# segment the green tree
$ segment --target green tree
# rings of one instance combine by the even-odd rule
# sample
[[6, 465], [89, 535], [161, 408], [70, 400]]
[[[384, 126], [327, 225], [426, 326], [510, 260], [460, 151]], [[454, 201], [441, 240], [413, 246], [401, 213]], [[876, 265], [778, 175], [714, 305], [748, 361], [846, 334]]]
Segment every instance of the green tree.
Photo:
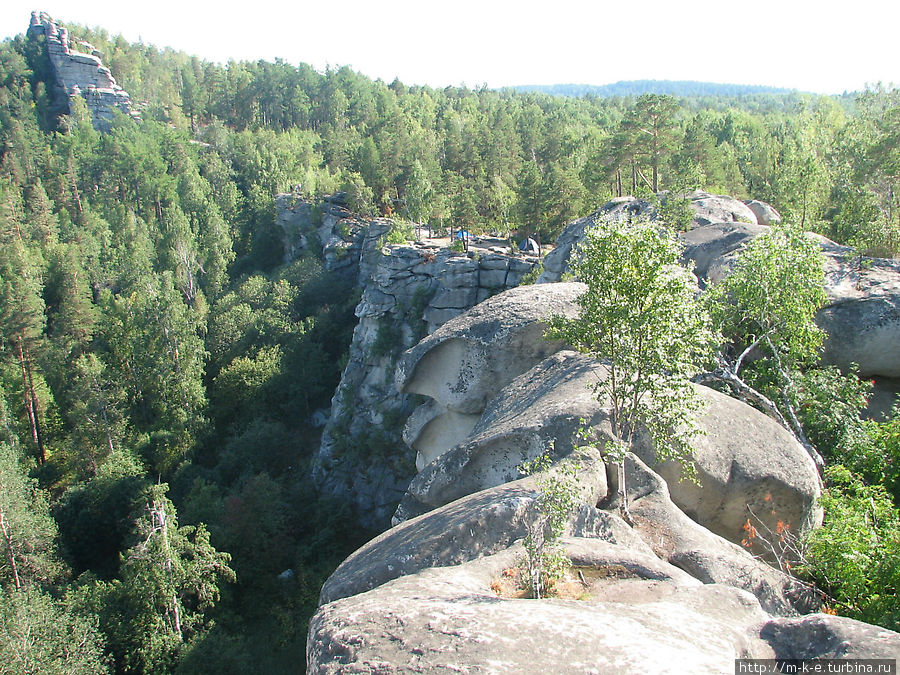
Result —
[[85, 615], [73, 610], [66, 601], [58, 601], [36, 588], [8, 594], [0, 593], [0, 675], [93, 675], [110, 672], [103, 648], [103, 639], [98, 629], [97, 616]]
[[618, 497], [623, 516], [629, 519], [625, 478], [625, 461], [642, 426], [650, 432], [659, 461], [672, 457], [689, 466], [691, 436], [696, 433], [695, 418], [702, 405], [690, 382], [709, 350], [712, 339], [708, 315], [698, 299], [691, 272], [678, 264], [681, 248], [674, 233], [653, 223], [602, 223], [588, 230], [578, 249], [573, 272], [588, 288], [578, 299], [580, 310], [578, 318], [552, 317], [549, 334], [604, 363], [609, 373], [597, 386], [597, 397], [610, 407], [610, 422], [614, 441], [601, 450], [618, 465]]
[[841, 465], [834, 465], [825, 470], [829, 486], [822, 498], [825, 515], [823, 526], [812, 531], [807, 542], [807, 563], [804, 570], [834, 601], [834, 606], [841, 614], [896, 630], [900, 629], [900, 609], [896, 603], [900, 589], [900, 515], [882, 486], [868, 486]]
[[83, 474], [96, 476], [103, 460], [121, 450], [128, 433], [128, 424], [125, 414], [125, 391], [111, 379], [105, 363], [94, 354], [81, 355], [75, 363], [69, 394], [70, 403], [67, 414], [72, 430], [70, 437], [71, 451]]
[[56, 545], [57, 529], [49, 510], [48, 498], [27, 475], [16, 449], [5, 442], [0, 441], [0, 586], [6, 590], [19, 591], [33, 585], [51, 584], [60, 578], [63, 568], [57, 556]]
[[[733, 271], [725, 280], [708, 289], [705, 297], [716, 325], [725, 340], [716, 357], [717, 369], [699, 376], [698, 381], [726, 383], [736, 395], [750, 400], [792, 432], [804, 446], [821, 470], [823, 463], [820, 455], [807, 439], [795, 412], [796, 386], [793, 372], [814, 362], [825, 336], [815, 323], [815, 312], [825, 303], [823, 259], [818, 244], [797, 226], [777, 226], [751, 241], [740, 255]], [[745, 381], [742, 371], [750, 354], [754, 354], [753, 372], [770, 374], [782, 405], [781, 408], [756, 387]]]
[[555, 580], [561, 578], [571, 563], [564, 551], [561, 540], [571, 515], [578, 504], [579, 487], [577, 474], [578, 466], [570, 460], [551, 467], [551, 451], [547, 450], [535, 459], [522, 465], [519, 470], [526, 475], [536, 474], [538, 493], [532, 505], [533, 515], [523, 542], [526, 554], [520, 564], [520, 568], [535, 598], [541, 599]]
[[8, 354], [12, 354], [21, 376], [21, 393], [23, 406], [36, 456], [39, 462], [44, 463], [47, 457], [43, 427], [45, 405], [40, 395], [40, 376], [36, 356], [41, 351], [45, 322], [41, 260], [23, 235], [24, 221], [18, 197], [15, 190], [0, 183], [0, 276], [0, 339]]
[[659, 182], [660, 168], [674, 146], [678, 129], [674, 122], [679, 107], [676, 99], [670, 95], [644, 94], [637, 99], [632, 113], [634, 117], [631, 127], [636, 137], [638, 155], [646, 157], [650, 164], [652, 172], [652, 183], [651, 188], [654, 193], [659, 192]]
[[420, 161], [416, 160], [412, 165], [406, 187], [405, 197], [408, 214], [411, 220], [419, 227], [423, 220], [427, 220], [430, 215], [430, 201], [433, 189], [427, 174]]
[[110, 642], [124, 672], [170, 672], [185, 646], [209, 629], [210, 619], [207, 613], [219, 600], [222, 582], [235, 582], [235, 576], [229, 565], [230, 555], [216, 550], [209, 542], [209, 534], [204, 525], [178, 526], [175, 507], [166, 495], [168, 487], [165, 483], [147, 488], [135, 525], [135, 544], [123, 554], [120, 578], [109, 586], [109, 612], [104, 618], [104, 630], [110, 637]]
[[137, 281], [128, 294], [108, 299], [105, 306], [105, 333], [110, 349], [109, 365], [128, 394], [130, 419], [138, 429], [152, 434], [151, 462], [158, 471], [166, 472], [172, 470], [194, 445], [205, 427], [206, 397], [203, 376], [206, 353], [196, 327], [197, 317], [184, 303], [182, 294], [175, 288], [172, 272], [166, 272], [161, 275], [148, 275]]

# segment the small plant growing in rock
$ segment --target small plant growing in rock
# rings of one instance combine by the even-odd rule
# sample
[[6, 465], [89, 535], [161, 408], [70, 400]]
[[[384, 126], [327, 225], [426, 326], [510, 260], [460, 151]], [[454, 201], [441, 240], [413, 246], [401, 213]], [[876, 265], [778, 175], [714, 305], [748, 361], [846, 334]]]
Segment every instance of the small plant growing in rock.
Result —
[[526, 475], [537, 475], [538, 496], [533, 503], [533, 515], [528, 525], [528, 532], [524, 540], [525, 555], [518, 561], [523, 583], [529, 587], [535, 599], [545, 597], [550, 586], [565, 574], [571, 564], [562, 547], [561, 540], [570, 516], [578, 504], [578, 466], [571, 463], [559, 463], [551, 471], [550, 448], [531, 462], [525, 462], [519, 469]]

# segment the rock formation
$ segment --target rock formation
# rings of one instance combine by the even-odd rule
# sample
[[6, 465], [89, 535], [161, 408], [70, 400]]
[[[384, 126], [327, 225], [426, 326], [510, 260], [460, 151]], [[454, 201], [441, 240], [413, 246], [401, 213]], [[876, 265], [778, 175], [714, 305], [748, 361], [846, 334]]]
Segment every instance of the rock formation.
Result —
[[[413, 413], [407, 433], [416, 444], [426, 435], [430, 460], [411, 483], [395, 519], [398, 524], [357, 551], [338, 568], [322, 589], [320, 609], [311, 621], [307, 648], [308, 672], [486, 672], [509, 673], [574, 672], [732, 672], [735, 658], [896, 657], [900, 654], [899, 634], [847, 619], [808, 612], [818, 604], [814, 593], [740, 547], [745, 519], [758, 517], [761, 528], [782, 520], [799, 532], [815, 523], [818, 478], [811, 460], [793, 438], [773, 421], [744, 404], [710, 390], [702, 390], [708, 408], [700, 424], [708, 433], [694, 445], [700, 485], [681, 482], [677, 465], [658, 465], [648, 443], [625, 461], [634, 526], [625, 523], [611, 503], [617, 476], [596, 449], [578, 447], [576, 431], [586, 423], [600, 443], [609, 436], [608, 407], [594, 397], [595, 383], [606, 374], [603, 364], [543, 340], [537, 328], [550, 313], [569, 311], [580, 284], [553, 284], [510, 290], [452, 320], [402, 356], [396, 373], [399, 387], [433, 397], [421, 406], [454, 416], [432, 435]], [[538, 492], [535, 477], [519, 478], [518, 465], [551, 447], [555, 461], [578, 461], [580, 507], [565, 543], [567, 554], [582, 571], [581, 599], [528, 600], [497, 593], [507, 569], [514, 568]]]
[[[819, 235], [812, 235], [819, 240], [825, 259], [827, 304], [818, 312], [817, 321], [827, 336], [821, 361], [847, 370], [856, 364], [861, 376], [890, 380], [883, 389], [894, 391], [893, 380], [900, 376], [900, 261], [861, 257], [848, 247], [839, 245]], [[685, 246], [684, 259], [692, 261], [701, 286], [719, 281], [728, 274], [743, 246], [750, 240], [768, 229], [768, 225], [757, 223], [755, 213], [743, 204], [730, 198], [695, 192], [690, 203], [696, 214], [691, 228], [681, 235]], [[612, 201], [596, 212], [569, 225], [560, 236], [557, 248], [546, 256], [540, 282], [555, 282], [568, 270], [568, 260], [574, 247], [584, 236], [585, 229], [599, 220], [621, 220], [640, 217], [656, 218], [655, 208], [647, 201], [628, 197]], [[769, 214], [768, 205], [758, 201], [754, 211]], [[775, 223], [771, 214], [763, 218]]]
[[314, 476], [321, 489], [353, 504], [364, 526], [385, 528], [415, 470], [415, 453], [404, 444], [401, 435], [403, 424], [413, 408], [411, 394], [399, 393], [393, 378], [398, 355], [450, 319], [503, 290], [518, 286], [523, 276], [538, 264], [537, 259], [484, 250], [456, 253], [447, 248], [424, 244], [384, 245], [393, 222], [382, 218], [364, 223], [339, 212], [325, 214], [316, 233], [322, 244], [328, 268], [356, 271], [363, 293], [355, 314], [359, 318], [350, 349], [349, 360], [332, 401], [332, 409], [315, 462]]
[[70, 99], [79, 95], [85, 100], [92, 117], [92, 125], [100, 131], [108, 131], [114, 116], [114, 109], [128, 115], [139, 117], [138, 113], [133, 110], [129, 94], [117, 84], [109, 69], [103, 65], [98, 52], [92, 45], [82, 42], [81, 46], [91, 53], [85, 53], [75, 50], [71, 44], [67, 29], [58, 25], [47, 13], [34, 11], [32, 15], [27, 35], [31, 39], [43, 39], [55, 81], [55, 86], [51, 87], [52, 108], [59, 114], [70, 114]]
[[775, 208], [764, 202], [757, 200], [748, 200], [744, 202], [754, 214], [759, 225], [770, 225], [782, 223], [782, 217]]

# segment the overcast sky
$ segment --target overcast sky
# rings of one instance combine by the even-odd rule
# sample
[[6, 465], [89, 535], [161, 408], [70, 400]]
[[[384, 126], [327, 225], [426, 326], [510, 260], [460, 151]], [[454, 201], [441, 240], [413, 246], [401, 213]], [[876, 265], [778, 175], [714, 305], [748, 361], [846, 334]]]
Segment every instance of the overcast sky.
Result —
[[900, 53], [897, 36], [900, 4], [894, 0], [859, 0], [849, 3], [778, 0], [696, 0], [680, 3], [669, 0], [610, 1], [606, 0], [518, 0], [442, 0], [295, 1], [290, 4], [259, 0], [234, 4], [163, 0], [47, 0], [40, 6], [19, 0], [2, 0], [0, 7], [0, 37], [10, 37], [26, 31], [32, 9], [47, 11], [59, 22], [97, 26], [135, 41], [181, 50], [215, 62], [280, 58], [291, 64], [305, 62], [317, 67], [348, 65], [370, 77], [438, 87], [465, 84], [471, 87], [562, 83], [601, 84], [634, 79], [673, 79], [776, 86], [821, 93], [850, 92], [878, 82], [900, 84]]

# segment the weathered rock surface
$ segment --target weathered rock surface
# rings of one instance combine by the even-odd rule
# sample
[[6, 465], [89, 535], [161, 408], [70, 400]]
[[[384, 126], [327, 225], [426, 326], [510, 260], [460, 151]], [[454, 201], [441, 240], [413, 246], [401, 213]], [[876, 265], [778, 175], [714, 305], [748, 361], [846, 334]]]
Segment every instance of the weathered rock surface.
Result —
[[544, 340], [545, 322], [552, 314], [575, 316], [578, 310], [575, 300], [586, 288], [578, 283], [535, 285], [516, 288], [487, 300], [465, 314], [448, 322], [403, 355], [399, 361], [395, 378], [398, 391], [429, 396], [432, 400], [409, 420], [404, 435], [407, 444], [418, 451], [417, 469], [421, 469], [439, 454], [468, 436], [488, 402], [504, 385], [562, 347], [562, 343]]
[[[411, 478], [415, 473], [414, 454], [402, 441], [403, 424], [413, 408], [411, 394], [399, 392], [393, 376], [400, 353], [440, 326], [502, 290], [517, 286], [523, 276], [537, 264], [537, 259], [489, 252], [463, 254], [429, 245], [383, 245], [391, 223], [384, 219], [373, 220], [348, 244], [342, 260], [356, 260], [362, 296], [355, 312], [360, 321], [355, 329], [348, 360], [332, 402], [332, 409], [314, 465], [314, 477], [321, 489], [351, 502], [364, 525], [376, 528], [386, 527]], [[453, 434], [466, 418], [445, 415], [443, 409], [428, 418], [427, 411], [419, 413], [423, 436]], [[333, 231], [347, 224], [346, 217], [331, 225]], [[435, 422], [439, 412], [443, 419]]]
[[826, 291], [830, 302], [818, 312], [817, 323], [827, 334], [822, 361], [847, 369], [853, 364], [858, 364], [861, 377], [881, 376], [893, 378], [900, 377], [900, 261], [854, 256], [851, 250], [829, 242], [823, 245], [826, 255]]
[[626, 553], [618, 556], [611, 545], [609, 553], [595, 557], [597, 569], [628, 569], [627, 578], [611, 578], [584, 600], [540, 600], [500, 598], [490, 590], [490, 582], [514, 563], [514, 549], [458, 566], [429, 569], [391, 581], [371, 591], [325, 604], [311, 620], [307, 652], [307, 672], [312, 673], [572, 673], [731, 673], [736, 658], [830, 658], [839, 657], [896, 658], [900, 647], [900, 635], [841, 618], [818, 614], [796, 619], [771, 617], [761, 610], [752, 594], [721, 584], [699, 584], [671, 566], [666, 572], [657, 571]]
[[[437, 507], [478, 491], [517, 479], [519, 466], [552, 446], [558, 457], [569, 455], [577, 443], [576, 434], [585, 419], [598, 439], [611, 439], [607, 404], [596, 400], [593, 387], [607, 376], [607, 369], [589, 357], [564, 350], [549, 357], [496, 393], [466, 440], [442, 452], [415, 475], [394, 521]], [[743, 403], [708, 388], [695, 387], [707, 407], [699, 422], [700, 434], [692, 443], [699, 484], [682, 479], [680, 464], [671, 461], [653, 467], [667, 483], [674, 503], [698, 523], [735, 544], [747, 536], [742, 528], [748, 517], [774, 532], [779, 521], [788, 525], [793, 532], [803, 532], [820, 519], [814, 502], [819, 495], [819, 478], [812, 460], [791, 434], [765, 415]], [[646, 464], [655, 465], [655, 453], [649, 438], [641, 437], [636, 453]], [[496, 298], [499, 302], [515, 291], [510, 291]]]
[[756, 221], [761, 225], [770, 225], [782, 223], [782, 218], [779, 212], [769, 204], [758, 200], [748, 200], [744, 202], [756, 216]]
[[636, 219], [656, 217], [656, 208], [648, 202], [628, 196], [612, 200], [590, 215], [572, 222], [565, 228], [556, 241], [554, 249], [544, 257], [542, 274], [538, 277], [538, 283], [558, 282], [568, 270], [568, 262], [574, 248], [584, 237], [585, 231], [597, 222], [625, 222]]
[[685, 246], [683, 261], [693, 261], [695, 273], [703, 285], [719, 282], [729, 273], [742, 247], [753, 238], [768, 230], [767, 226], [745, 223], [715, 223], [693, 227], [681, 235], [681, 239]]
[[[508, 383], [487, 367], [481, 379], [468, 371], [472, 359], [434, 360], [438, 383], [464, 382], [461, 395], [433, 382], [424, 389], [472, 411], [488, 400], [467, 438], [429, 462], [410, 485], [399, 524], [361, 548], [343, 563], [322, 588], [319, 612], [311, 619], [306, 662], [310, 673], [384, 672], [609, 673], [654, 672], [732, 672], [735, 658], [896, 657], [900, 654], [900, 635], [838, 617], [818, 614], [799, 616], [817, 607], [817, 598], [799, 583], [734, 544], [750, 503], [763, 519], [792, 513], [799, 529], [816, 519], [817, 475], [810, 459], [788, 434], [762, 414], [711, 390], [702, 392], [710, 404], [701, 424], [709, 434], [695, 448], [701, 487], [680, 485], [674, 465], [649, 466], [652, 454], [647, 447], [626, 459], [625, 468], [633, 526], [622, 520], [614, 502], [618, 476], [595, 449], [575, 448], [574, 435], [585, 417], [601, 447], [608, 430], [608, 409], [594, 398], [594, 385], [607, 371], [587, 357], [566, 350], [553, 353]], [[564, 545], [573, 563], [601, 578], [582, 599], [536, 601], [497, 595], [495, 583], [516, 561], [528, 523], [535, 517], [536, 477], [519, 478], [516, 467], [552, 444], [556, 462], [576, 462], [580, 467], [579, 509]], [[459, 326], [471, 327], [470, 349], [499, 348], [509, 339], [521, 350], [538, 333], [515, 328], [516, 319], [527, 326], [536, 319], [529, 313], [492, 329], [489, 315], [505, 316], [502, 299], [519, 295], [510, 291], [492, 300], [490, 313], [476, 310], [405, 355], [398, 381], [408, 383], [424, 377], [429, 356], [449, 342], [467, 342]]]
[[[827, 335], [822, 358], [823, 363], [836, 365], [846, 371], [856, 364], [862, 377], [891, 378], [900, 377], [900, 261], [861, 257], [849, 249], [818, 235], [810, 235], [818, 240], [825, 256], [828, 303], [817, 315], [817, 322]], [[681, 235], [685, 248], [683, 260], [692, 262], [702, 287], [719, 281], [729, 274], [743, 247], [755, 237], [768, 230], [768, 225], [742, 221], [748, 218], [737, 205], [748, 207], [733, 199], [696, 193], [690, 203], [696, 214], [691, 229]], [[557, 281], [568, 269], [568, 260], [574, 247], [584, 236], [585, 230], [593, 223], [608, 220], [624, 220], [635, 217], [656, 217], [655, 211], [648, 201], [623, 198], [611, 202], [590, 216], [571, 223], [559, 237], [559, 246], [545, 258], [544, 271], [538, 281], [542, 283]]]
[[[900, 376], [900, 261], [860, 257], [850, 249], [817, 235], [810, 235], [817, 239], [824, 255], [826, 276], [825, 289], [829, 301], [817, 314], [816, 321], [827, 335], [822, 356], [822, 363], [836, 365], [846, 371], [856, 364], [862, 377], [875, 376], [893, 378]], [[693, 228], [682, 235], [685, 246], [684, 258], [695, 262], [695, 271], [703, 284], [719, 282], [730, 272], [742, 248], [752, 239], [767, 230], [768, 226], [739, 224], [711, 224]]]
[[[544, 271], [539, 278], [538, 283], [558, 282], [568, 270], [568, 261], [575, 245], [582, 240], [586, 229], [599, 222], [620, 222], [641, 219], [655, 220], [657, 216], [657, 208], [649, 201], [628, 196], [612, 200], [590, 215], [572, 222], [563, 231], [557, 240], [555, 248], [544, 258]], [[694, 213], [692, 228], [713, 223], [728, 224], [738, 232], [743, 229], [736, 223], [744, 223], [754, 227], [758, 224], [755, 214], [746, 204], [727, 196], [712, 195], [701, 191], [697, 191], [686, 196]], [[668, 196], [664, 193], [660, 193], [660, 200]]]
[[91, 53], [81, 53], [71, 46], [67, 28], [58, 25], [47, 13], [34, 11], [32, 15], [27, 35], [31, 39], [44, 38], [48, 58], [56, 81], [51, 93], [53, 111], [57, 114], [70, 114], [70, 98], [80, 96], [84, 99], [91, 114], [93, 126], [102, 131], [109, 131], [116, 110], [128, 115], [139, 118], [137, 111], [133, 110], [129, 94], [119, 86], [108, 68], [104, 66], [96, 49], [88, 43], [81, 42], [80, 46]]
[[694, 212], [693, 226], [715, 223], [741, 222], [752, 224], [758, 223], [755, 213], [749, 206], [738, 200], [725, 195], [714, 195], [700, 191], [696, 191], [688, 196], [691, 208]]

